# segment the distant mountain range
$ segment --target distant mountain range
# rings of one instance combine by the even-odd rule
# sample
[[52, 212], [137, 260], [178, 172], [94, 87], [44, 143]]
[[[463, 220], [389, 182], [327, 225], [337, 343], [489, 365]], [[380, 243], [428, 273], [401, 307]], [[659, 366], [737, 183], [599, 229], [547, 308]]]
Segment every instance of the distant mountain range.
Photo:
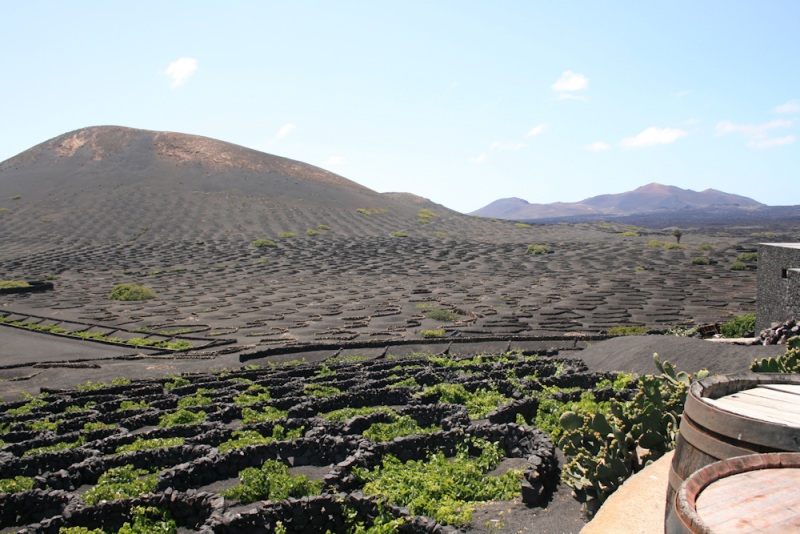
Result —
[[680, 210], [690, 210], [705, 209], [717, 211], [747, 211], [758, 210], [767, 206], [752, 199], [711, 189], [698, 192], [673, 186], [652, 183], [624, 193], [599, 195], [578, 202], [570, 203], [561, 202], [546, 204], [533, 204], [519, 198], [509, 198], [497, 200], [470, 214], [485, 217], [516, 220], [527, 220], [550, 219], [568, 217], [592, 218], [599, 217], [616, 217], [643, 214], [671, 213]]

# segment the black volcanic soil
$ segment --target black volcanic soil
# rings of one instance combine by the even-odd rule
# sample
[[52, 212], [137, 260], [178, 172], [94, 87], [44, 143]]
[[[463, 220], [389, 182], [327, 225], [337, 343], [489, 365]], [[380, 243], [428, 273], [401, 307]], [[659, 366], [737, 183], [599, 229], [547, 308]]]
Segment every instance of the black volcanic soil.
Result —
[[[67, 387], [125, 376], [140, 378], [223, 369], [303, 357], [312, 362], [338, 353], [378, 355], [389, 345], [393, 353], [444, 349], [450, 341], [460, 353], [533, 347], [584, 358], [590, 369], [651, 372], [653, 351], [689, 372], [705, 366], [716, 372], [738, 371], [754, 358], [783, 352], [777, 347], [739, 347], [674, 337], [591, 338], [614, 326], [644, 325], [661, 331], [675, 325], [715, 323], [756, 310], [756, 264], [741, 272], [728, 269], [741, 251], [753, 251], [758, 241], [797, 241], [799, 224], [790, 223], [686, 229], [678, 250], [647, 247], [649, 240], [674, 241], [670, 230], [603, 223], [528, 225], [464, 216], [411, 195], [378, 194], [330, 173], [281, 158], [273, 160], [209, 142], [123, 130], [116, 139], [97, 138], [95, 130], [59, 138], [0, 164], [0, 279], [53, 280], [54, 290], [38, 293], [0, 294], [0, 315], [101, 330], [122, 337], [156, 334], [196, 338], [195, 345], [227, 339], [230, 344], [180, 355], [164, 355], [0, 327], [0, 398], [7, 400], [43, 387]], [[146, 302], [118, 302], [107, 299], [115, 283], [146, 284], [158, 297]], [[544, 512], [517, 522], [538, 532], [577, 532], [553, 513]], [[445, 328], [444, 345], [424, 345], [422, 331]], [[455, 321], [440, 322], [424, 315], [435, 308], [460, 314]], [[549, 510], [577, 510], [564, 490]], [[525, 254], [529, 244], [546, 244], [552, 253], [538, 256]], [[231, 167], [227, 161], [232, 157], [251, 158], [245, 167]], [[255, 239], [272, 239], [278, 247], [254, 248]], [[703, 255], [713, 260], [711, 265], [691, 265], [692, 258]], [[679, 218], [663, 226], [688, 228]], [[203, 149], [215, 154], [210, 160], [198, 158]], [[437, 216], [419, 216], [424, 207]]]

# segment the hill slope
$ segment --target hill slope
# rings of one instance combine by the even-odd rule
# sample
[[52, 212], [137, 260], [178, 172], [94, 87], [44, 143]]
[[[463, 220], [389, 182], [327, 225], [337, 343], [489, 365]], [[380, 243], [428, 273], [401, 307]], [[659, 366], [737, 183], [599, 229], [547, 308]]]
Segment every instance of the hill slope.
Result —
[[616, 216], [690, 209], [702, 209], [706, 208], [738, 210], [745, 209], [749, 210], [762, 208], [764, 205], [746, 197], [709, 189], [700, 192], [656, 183], [652, 183], [624, 193], [600, 195], [573, 203], [532, 204], [518, 198], [499, 199], [472, 213], [479, 216], [519, 220], [528, 220], [585, 215], [601, 215]]
[[[290, 232], [305, 232], [347, 214], [348, 219], [366, 218], [358, 209], [380, 211], [396, 231], [416, 220], [417, 211], [423, 207], [456, 217], [456, 213], [413, 195], [380, 194], [343, 177], [311, 165], [205, 137], [177, 133], [149, 131], [113, 126], [101, 126], [77, 130], [48, 140], [0, 164], [0, 186], [5, 193], [0, 201], [0, 229], [10, 235], [36, 240], [85, 238], [95, 242], [132, 240], [135, 236], [186, 239], [201, 239], [233, 232], [252, 233], [254, 237]], [[388, 232], [373, 219], [369, 224], [351, 223], [353, 231], [369, 234]]]

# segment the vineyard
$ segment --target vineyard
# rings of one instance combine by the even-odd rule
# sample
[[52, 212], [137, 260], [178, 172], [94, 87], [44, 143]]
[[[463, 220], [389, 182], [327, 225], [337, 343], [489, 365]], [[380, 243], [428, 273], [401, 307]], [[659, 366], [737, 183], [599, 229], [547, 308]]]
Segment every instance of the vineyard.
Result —
[[40, 395], [0, 406], [0, 473], [0, 526], [36, 532], [115, 532], [122, 528], [163, 528], [192, 532], [382, 532], [448, 532], [469, 526], [472, 511], [486, 501], [520, 499], [529, 506], [545, 503], [558, 482], [559, 472], [552, 440], [535, 426], [553, 427], [560, 407], [592, 389], [598, 402], [631, 396], [631, 390], [610, 387], [617, 375], [590, 373], [581, 361], [516, 351], [468, 357], [426, 354], [370, 359], [352, 356], [312, 364], [298, 360], [262, 367], [250, 366], [235, 371], [189, 374], [156, 380], [119, 380], [109, 384], [86, 384], [75, 390], [44, 389]]

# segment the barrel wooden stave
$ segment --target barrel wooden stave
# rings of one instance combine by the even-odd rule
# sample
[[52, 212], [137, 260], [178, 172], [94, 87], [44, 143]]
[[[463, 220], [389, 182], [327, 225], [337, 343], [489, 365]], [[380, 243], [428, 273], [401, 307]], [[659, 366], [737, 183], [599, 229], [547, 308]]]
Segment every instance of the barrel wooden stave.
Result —
[[759, 453], [800, 451], [800, 429], [779, 425], [742, 416], [722, 410], [703, 401], [704, 396], [715, 399], [761, 385], [776, 384], [800, 385], [800, 376], [784, 374], [741, 374], [737, 375], [716, 375], [692, 384], [685, 406], [674, 456], [670, 467], [665, 514], [669, 513], [679, 487], [691, 474], [705, 466], [728, 458]]

